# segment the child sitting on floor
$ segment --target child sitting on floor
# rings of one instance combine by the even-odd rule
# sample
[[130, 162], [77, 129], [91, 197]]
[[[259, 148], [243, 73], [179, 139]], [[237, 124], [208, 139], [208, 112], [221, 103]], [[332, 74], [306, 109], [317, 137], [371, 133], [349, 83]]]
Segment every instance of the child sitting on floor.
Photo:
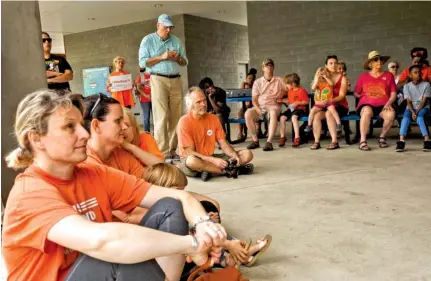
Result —
[[409, 75], [412, 80], [404, 86], [404, 97], [407, 101], [407, 106], [401, 123], [400, 132], [400, 139], [397, 143], [396, 152], [403, 152], [405, 147], [405, 140], [410, 123], [412, 119], [416, 121], [424, 138], [423, 151], [431, 151], [431, 143], [424, 117], [429, 116], [430, 112], [428, 101], [428, 98], [431, 98], [431, 90], [430, 83], [426, 81], [422, 81], [421, 67], [418, 65], [412, 65], [409, 69]]
[[341, 121], [335, 107], [335, 103], [330, 103], [333, 96], [333, 81], [329, 78], [329, 74], [324, 67], [317, 69], [315, 76], [312, 86], [312, 90], [315, 91], [314, 98], [315, 104], [311, 110], [309, 116], [308, 125], [304, 131], [308, 133], [312, 131], [312, 125], [314, 118], [315, 114], [323, 110], [327, 110], [331, 113], [335, 120], [337, 125], [336, 128], [337, 132], [341, 132], [342, 128]]
[[286, 141], [285, 134], [285, 122], [289, 119], [291, 119], [293, 125], [294, 131], [294, 141], [291, 147], [299, 147], [300, 143], [300, 139], [299, 118], [306, 115], [307, 108], [309, 103], [308, 94], [306, 90], [300, 86], [300, 78], [297, 73], [288, 74], [283, 80], [286, 84], [287, 98], [282, 99], [278, 101], [288, 105], [287, 110], [282, 113], [280, 117], [280, 132], [279, 147], [283, 147]]

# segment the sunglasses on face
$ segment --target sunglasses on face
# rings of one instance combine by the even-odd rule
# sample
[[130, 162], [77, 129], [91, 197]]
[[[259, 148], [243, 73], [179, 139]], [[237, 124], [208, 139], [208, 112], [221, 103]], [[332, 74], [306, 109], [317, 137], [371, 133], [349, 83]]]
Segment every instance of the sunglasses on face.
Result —
[[394, 69], [398, 69], [400, 67], [396, 66], [392, 66], [389, 68]]
[[377, 57], [373, 59], [374, 62], [378, 62], [378, 61], [382, 62], [383, 61], [381, 57]]
[[50, 43], [52, 42], [52, 38], [42, 38], [43, 43], [47, 42]]

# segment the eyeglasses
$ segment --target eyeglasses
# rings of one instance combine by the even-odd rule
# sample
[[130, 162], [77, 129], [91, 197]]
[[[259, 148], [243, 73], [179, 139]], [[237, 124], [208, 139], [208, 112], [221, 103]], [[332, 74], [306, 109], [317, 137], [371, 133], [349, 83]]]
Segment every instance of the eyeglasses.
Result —
[[396, 66], [390, 66], [391, 69], [398, 69], [400, 67]]
[[99, 96], [97, 100], [94, 104], [89, 114], [90, 116], [90, 118], [97, 107], [104, 96], [103, 94], [99, 94]]
[[47, 42], [50, 43], [52, 42], [52, 38], [42, 38], [43, 43]]
[[377, 57], [373, 58], [373, 61], [376, 62], [380, 61], [381, 63], [383, 61], [381, 57]]

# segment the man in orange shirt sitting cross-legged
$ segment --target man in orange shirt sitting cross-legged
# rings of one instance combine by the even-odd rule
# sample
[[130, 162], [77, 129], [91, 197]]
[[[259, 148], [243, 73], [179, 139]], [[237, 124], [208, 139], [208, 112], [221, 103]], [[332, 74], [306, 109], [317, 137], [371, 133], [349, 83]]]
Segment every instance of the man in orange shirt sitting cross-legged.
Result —
[[[196, 87], [191, 87], [186, 97], [188, 113], [180, 119], [177, 129], [177, 133], [179, 144], [179, 154], [181, 158], [181, 170], [188, 176], [196, 177], [200, 172], [203, 181], [207, 181], [212, 175], [220, 175], [224, 174], [229, 177], [235, 177], [239, 174], [251, 174], [253, 171], [253, 164], [249, 163], [253, 157], [251, 150], [245, 150], [235, 151], [226, 140], [226, 136], [219, 120], [217, 116], [207, 112], [207, 103], [206, 96], [200, 88]], [[221, 154], [214, 154], [217, 141], [223, 153]]]

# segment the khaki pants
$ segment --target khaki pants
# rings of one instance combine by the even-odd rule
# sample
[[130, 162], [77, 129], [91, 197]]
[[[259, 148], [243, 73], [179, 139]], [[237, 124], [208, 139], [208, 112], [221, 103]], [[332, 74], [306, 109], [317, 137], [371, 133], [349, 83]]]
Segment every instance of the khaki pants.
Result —
[[182, 86], [180, 78], [172, 78], [172, 79], [154, 75], [151, 75], [150, 81], [151, 91], [152, 107], [154, 127], [154, 136], [160, 150], [165, 156], [173, 156], [177, 148], [177, 144], [176, 127], [180, 118], [182, 115], [183, 103]]

